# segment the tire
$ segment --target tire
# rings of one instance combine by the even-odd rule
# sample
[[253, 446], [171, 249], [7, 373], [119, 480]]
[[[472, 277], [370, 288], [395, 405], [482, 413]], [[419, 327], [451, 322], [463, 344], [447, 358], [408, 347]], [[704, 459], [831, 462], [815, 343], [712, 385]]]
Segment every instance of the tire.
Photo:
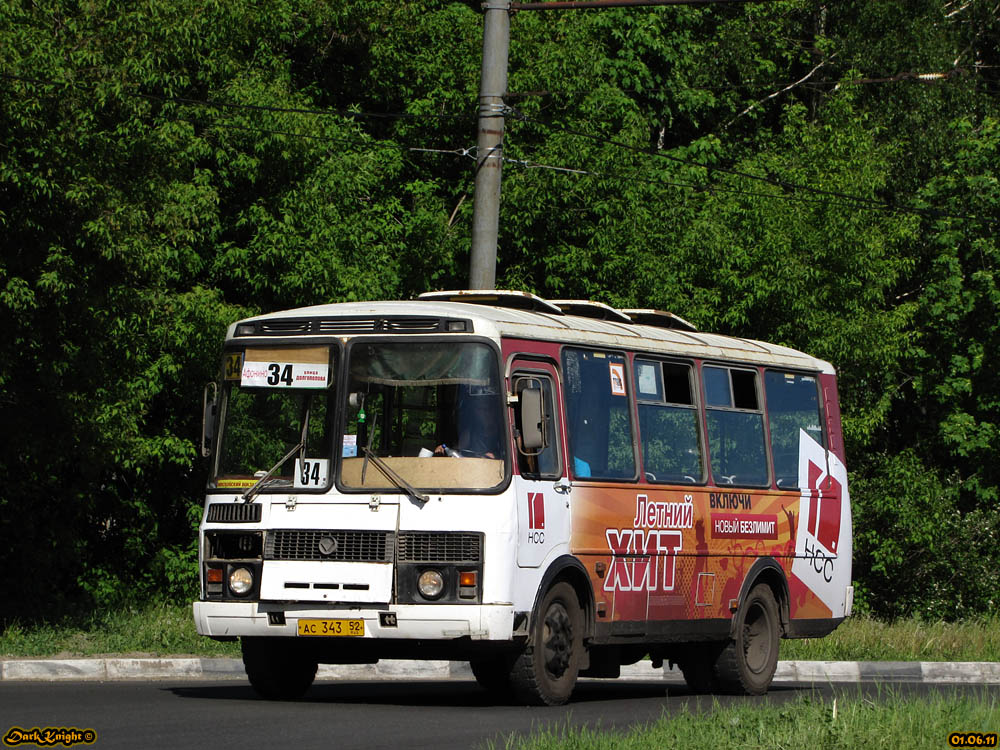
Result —
[[240, 640], [244, 667], [251, 685], [259, 697], [272, 700], [287, 700], [299, 698], [308, 690], [314, 680], [318, 665], [316, 660], [310, 658], [294, 640], [287, 638], [270, 637], [264, 638], [249, 638], [245, 637]]
[[474, 676], [478, 684], [493, 695], [507, 695], [510, 691], [510, 678], [511, 664], [508, 658], [501, 656], [495, 656], [470, 660], [470, 665]]
[[721, 652], [715, 666], [715, 674], [721, 688], [726, 692], [759, 695], [766, 693], [776, 669], [779, 647], [779, 617], [778, 606], [771, 590], [766, 584], [758, 584], [751, 590], [739, 609], [734, 626], [735, 637]]
[[722, 646], [714, 644], [691, 644], [686, 650], [687, 654], [675, 662], [681, 671], [687, 685], [693, 694], [708, 694], [717, 692], [719, 688], [719, 682], [716, 675], [716, 665]]
[[515, 660], [510, 673], [510, 683], [517, 699], [531, 705], [560, 705], [567, 702], [575, 687], [583, 648], [583, 613], [575, 591], [571, 585], [560, 581], [551, 587], [541, 601], [533, 618], [526, 647]]

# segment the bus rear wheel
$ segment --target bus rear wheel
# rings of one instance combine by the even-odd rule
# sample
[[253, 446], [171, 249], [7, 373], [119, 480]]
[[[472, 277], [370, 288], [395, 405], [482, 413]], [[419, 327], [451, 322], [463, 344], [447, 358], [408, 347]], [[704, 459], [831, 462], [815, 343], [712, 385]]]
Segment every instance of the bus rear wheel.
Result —
[[715, 672], [721, 688], [727, 692], [760, 695], [766, 693], [776, 669], [779, 647], [779, 621], [778, 606], [770, 587], [765, 584], [758, 584], [752, 588], [738, 611], [734, 629], [734, 638], [723, 650], [716, 662]]
[[561, 582], [551, 587], [541, 601], [530, 628], [529, 638], [524, 651], [516, 658], [510, 673], [510, 682], [516, 697], [523, 702], [534, 705], [560, 705], [568, 701], [576, 683], [583, 646], [583, 613], [575, 591], [569, 583]]
[[295, 642], [285, 638], [253, 638], [243, 637], [241, 641], [242, 656], [246, 673], [252, 687], [260, 697], [273, 700], [288, 700], [301, 697], [313, 683], [318, 666], [317, 662], [302, 651]]

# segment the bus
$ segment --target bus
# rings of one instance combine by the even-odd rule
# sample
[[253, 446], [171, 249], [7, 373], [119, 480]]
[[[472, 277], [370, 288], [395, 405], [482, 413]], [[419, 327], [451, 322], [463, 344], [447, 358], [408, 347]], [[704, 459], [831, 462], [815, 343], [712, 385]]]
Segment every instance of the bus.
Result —
[[851, 517], [835, 371], [829, 363], [783, 346], [702, 332], [676, 315], [654, 310], [621, 310], [586, 300], [546, 300], [524, 292], [471, 291], [425, 293], [415, 300], [329, 304], [257, 316], [232, 324], [224, 342], [220, 380], [206, 388], [202, 448], [211, 465], [200, 535], [200, 598], [192, 607], [198, 633], [219, 640], [240, 640], [247, 677], [260, 697], [287, 699], [305, 694], [321, 664], [371, 664], [386, 658], [468, 661], [481, 686], [532, 705], [566, 703], [579, 677], [618, 677], [621, 666], [645, 659], [677, 666], [692, 692], [765, 693], [776, 670], [780, 638], [823, 637], [852, 613]]

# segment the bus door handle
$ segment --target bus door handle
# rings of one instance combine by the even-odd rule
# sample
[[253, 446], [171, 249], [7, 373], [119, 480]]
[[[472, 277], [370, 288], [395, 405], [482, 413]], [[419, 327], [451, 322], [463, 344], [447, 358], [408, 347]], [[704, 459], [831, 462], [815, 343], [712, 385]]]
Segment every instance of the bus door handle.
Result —
[[572, 488], [571, 484], [565, 479], [561, 479], [555, 483], [554, 488], [555, 492], [560, 494], [567, 495], [571, 492]]

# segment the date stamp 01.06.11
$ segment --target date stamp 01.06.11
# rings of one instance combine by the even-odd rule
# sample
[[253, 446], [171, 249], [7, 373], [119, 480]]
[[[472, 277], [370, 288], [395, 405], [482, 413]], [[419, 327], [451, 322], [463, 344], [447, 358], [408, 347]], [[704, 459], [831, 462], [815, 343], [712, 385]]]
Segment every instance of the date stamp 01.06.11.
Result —
[[998, 732], [952, 732], [948, 737], [948, 743], [950, 747], [959, 748], [994, 748], [998, 747]]

